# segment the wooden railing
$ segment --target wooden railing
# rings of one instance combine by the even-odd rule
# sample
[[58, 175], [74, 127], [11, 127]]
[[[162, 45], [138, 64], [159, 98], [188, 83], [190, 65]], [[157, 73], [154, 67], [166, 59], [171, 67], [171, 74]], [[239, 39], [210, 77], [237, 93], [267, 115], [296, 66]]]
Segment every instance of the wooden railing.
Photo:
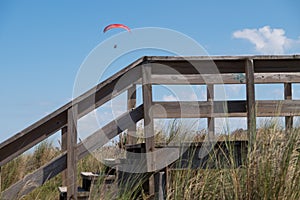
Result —
[[[136, 129], [132, 124], [144, 118], [146, 152], [154, 151], [154, 131], [153, 118], [208, 118], [209, 131], [214, 133], [214, 117], [247, 117], [248, 133], [248, 138], [251, 146], [251, 138], [256, 128], [256, 116], [284, 116], [286, 120], [286, 128], [292, 127], [293, 116], [300, 116], [300, 101], [292, 99], [292, 83], [300, 83], [300, 56], [270, 56], [198, 57], [158, 57], [154, 56], [141, 58], [116, 74], [57, 110], [0, 144], [0, 167], [9, 162], [18, 156], [60, 130], [62, 135], [62, 154], [16, 183], [1, 193], [1, 199], [13, 199], [29, 193], [35, 188], [40, 186], [48, 180], [63, 172], [63, 181], [68, 187], [68, 198], [75, 197], [77, 192], [76, 167], [77, 161], [103, 145], [126, 129], [133, 135]], [[77, 144], [77, 120], [125, 91], [128, 93], [128, 111], [88, 137], [83, 141]], [[207, 101], [165, 102], [153, 101], [152, 92], [152, 86], [157, 84], [168, 85], [207, 85], [208, 91]], [[224, 84], [246, 84], [247, 99], [236, 101], [214, 101], [214, 84]], [[255, 84], [264, 83], [284, 83], [284, 100], [255, 100]], [[136, 108], [136, 88], [137, 84], [142, 84], [143, 98], [143, 104]], [[147, 171], [153, 171], [153, 164], [156, 158], [150, 155], [147, 159]], [[244, 73], [245, 80], [236, 79], [236, 74]], [[211, 64], [216, 65], [219, 75], [210, 69]], [[131, 144], [136, 142], [134, 137], [129, 136], [128, 140]], [[168, 67], [159, 67], [163, 65]]]

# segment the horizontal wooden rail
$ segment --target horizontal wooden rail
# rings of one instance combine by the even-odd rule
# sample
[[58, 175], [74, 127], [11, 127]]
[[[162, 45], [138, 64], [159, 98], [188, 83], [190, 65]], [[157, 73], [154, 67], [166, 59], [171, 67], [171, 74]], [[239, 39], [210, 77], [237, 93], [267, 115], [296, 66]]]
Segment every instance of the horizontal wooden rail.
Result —
[[300, 55], [285, 55], [283, 56], [215, 56], [209, 57], [205, 56], [185, 57], [163, 56], [157, 56], [147, 57], [148, 62], [152, 62], [160, 66], [167, 66], [167, 68], [159, 67], [154, 66], [153, 70], [153, 74], [175, 74], [195, 74], [199, 73], [204, 74], [229, 73], [241, 73], [245, 72], [245, 60], [248, 59], [253, 60], [255, 73], [271, 73], [300, 72]]
[[[247, 112], [246, 107], [246, 101], [215, 101], [211, 102], [201, 101], [196, 102], [192, 101], [183, 101], [179, 102], [154, 102], [153, 110], [153, 114], [154, 118], [197, 118], [220, 117], [246, 117]], [[257, 117], [288, 116], [300, 116], [300, 100], [256, 100]], [[212, 109], [211, 106], [214, 105], [214, 113], [211, 113]]]
[[[96, 149], [101, 147], [106, 144], [109, 140], [113, 138], [131, 126], [132, 124], [137, 122], [143, 118], [143, 105], [141, 105], [135, 109], [128, 111], [113, 121], [109, 123], [102, 128], [96, 131], [83, 141], [77, 145], [77, 149], [78, 159], [82, 159], [83, 157]], [[33, 172], [27, 175], [21, 180], [11, 186], [1, 193], [0, 198], [4, 200], [17, 199], [27, 194], [36, 188], [42, 185], [47, 181], [54, 177], [67, 168], [67, 152], [64, 153], [55, 158], [51, 161], [45, 165]]]
[[[176, 85], [185, 85], [192, 84], [190, 85], [209, 84], [237, 84], [246, 83], [245, 75], [237, 74], [209, 74], [211, 75], [206, 74], [180, 75], [182, 74], [174, 75], [170, 75], [166, 74], [164, 75], [153, 75], [151, 81], [152, 84], [160, 84], [169, 85], [167, 84]], [[254, 82], [258, 84], [265, 83], [269, 84], [274, 83], [300, 83], [300, 72], [296, 73], [259, 73], [255, 74], [254, 78]]]

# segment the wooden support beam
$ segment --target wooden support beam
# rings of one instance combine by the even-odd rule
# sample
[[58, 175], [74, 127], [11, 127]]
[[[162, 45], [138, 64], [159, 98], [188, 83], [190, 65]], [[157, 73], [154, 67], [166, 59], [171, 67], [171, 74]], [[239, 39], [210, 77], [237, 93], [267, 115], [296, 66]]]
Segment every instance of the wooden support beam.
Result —
[[247, 107], [247, 122], [248, 136], [248, 140], [250, 144], [250, 147], [252, 147], [253, 141], [255, 137], [256, 131], [256, 113], [255, 94], [254, 75], [254, 69], [253, 60], [246, 59], [245, 64], [246, 84]]
[[[292, 83], [284, 83], [284, 99], [287, 100], [292, 100]], [[291, 116], [286, 116], [285, 119], [285, 129], [288, 130], [292, 128], [293, 126], [293, 117]]]
[[[214, 86], [213, 84], [209, 84], [208, 86], [207, 84], [207, 101], [212, 102], [211, 111], [212, 115], [214, 112], [214, 108], [213, 110], [214, 104], [213, 106], [214, 94]], [[207, 119], [208, 135], [209, 136], [214, 135], [215, 133], [215, 121], [213, 117], [208, 117]]]
[[[67, 134], [67, 130], [68, 132], [67, 126], [66, 126], [62, 128], [61, 131], [61, 151], [62, 153], [66, 151], [67, 151], [67, 139], [68, 141]], [[67, 172], [65, 169], [62, 173], [62, 186], [66, 186], [67, 184]]]
[[2, 178], [1, 165], [0, 167], [0, 193], [1, 195], [2, 187]]
[[[136, 106], [136, 87], [135, 83], [132, 87], [127, 90], [127, 110], [129, 111], [135, 108]], [[135, 123], [133, 124], [132, 122], [132, 124], [128, 129], [127, 135], [126, 144], [136, 144], [137, 142], [136, 128], [136, 124]]]
[[[152, 104], [153, 106], [152, 97], [152, 85], [150, 84], [151, 80], [151, 65], [144, 65], [142, 68], [142, 75], [143, 83], [142, 88], [143, 94], [144, 114], [144, 133], [145, 135], [146, 153], [150, 152], [153, 152], [155, 147], [154, 134], [154, 124], [153, 119]], [[153, 171], [154, 167], [154, 159], [152, 156], [151, 159], [146, 161], [150, 161], [147, 163], [149, 171]], [[149, 156], [153, 154], [149, 153]]]
[[78, 110], [78, 106], [76, 103], [73, 107], [68, 110], [68, 115], [67, 136], [67, 165], [67, 178], [68, 176], [67, 183], [67, 199], [77, 199], [77, 153], [76, 149], [77, 147], [77, 128]]
[[[154, 130], [154, 126], [152, 110], [152, 104], [153, 106], [152, 97], [151, 72], [151, 64], [147, 64], [142, 66], [142, 91], [143, 95], [144, 113], [144, 127], [145, 147], [146, 155], [147, 171], [150, 172], [155, 171], [155, 154], [151, 152], [155, 152]], [[155, 186], [154, 177], [152, 174], [149, 179], [149, 193], [151, 196], [154, 195], [155, 191]]]

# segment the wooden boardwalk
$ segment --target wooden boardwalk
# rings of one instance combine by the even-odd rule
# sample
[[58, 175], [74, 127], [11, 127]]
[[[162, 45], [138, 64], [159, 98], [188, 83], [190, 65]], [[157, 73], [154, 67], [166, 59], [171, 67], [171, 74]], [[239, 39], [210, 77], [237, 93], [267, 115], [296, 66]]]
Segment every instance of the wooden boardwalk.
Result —
[[[293, 99], [292, 84], [300, 82], [300, 55], [288, 55], [284, 56], [227, 56], [205, 57], [172, 57], [160, 56], [142, 57], [114, 75], [83, 94], [0, 144], [0, 167], [11, 161], [29, 149], [43, 141], [58, 131], [61, 131], [62, 145], [62, 153], [57, 157], [8, 188], [1, 192], [1, 199], [15, 199], [30, 192], [58, 174], [63, 173], [63, 186], [67, 187], [67, 199], [77, 198], [77, 162], [91, 152], [107, 143], [111, 139], [126, 130], [134, 135], [136, 128], [135, 124], [143, 119], [145, 123], [145, 152], [147, 153], [155, 151], [153, 118], [208, 118], [209, 132], [214, 133], [214, 117], [247, 117], [248, 142], [251, 148], [253, 134], [256, 130], [256, 116], [280, 116], [285, 117], [285, 124], [287, 129], [293, 126], [293, 116], [300, 116], [300, 100]], [[128, 111], [89, 136], [84, 141], [77, 143], [77, 120], [127, 90]], [[168, 85], [207, 85], [208, 94], [207, 101], [163, 102], [153, 101], [152, 86], [157, 84]], [[246, 100], [230, 101], [214, 101], [214, 84], [246, 84]], [[255, 100], [255, 84], [267, 84], [279, 83], [284, 85], [284, 100]], [[158, 158], [150, 153], [146, 160], [146, 167], [149, 172], [154, 170], [154, 164]], [[136, 85], [142, 85], [143, 103], [136, 107]], [[150, 177], [149, 186], [150, 193], [155, 192], [154, 177]], [[127, 140], [129, 144], [136, 144], [136, 138], [130, 136]], [[103, 140], [100, 134], [105, 134], [107, 139]]]

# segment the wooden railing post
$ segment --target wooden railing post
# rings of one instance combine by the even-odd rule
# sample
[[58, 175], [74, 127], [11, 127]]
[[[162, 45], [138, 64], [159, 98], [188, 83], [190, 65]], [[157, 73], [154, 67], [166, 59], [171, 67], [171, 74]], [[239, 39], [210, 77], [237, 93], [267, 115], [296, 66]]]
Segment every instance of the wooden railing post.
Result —
[[2, 184], [2, 179], [1, 166], [0, 167], [0, 195], [2, 191], [2, 185], [1, 182]]
[[[214, 85], [212, 84], [208, 84], [207, 87], [207, 101], [208, 101], [212, 102], [211, 109], [211, 114], [215, 113], [214, 112], [214, 107], [213, 103], [214, 99]], [[208, 135], [209, 136], [214, 135], [215, 133], [215, 124], [214, 117], [211, 117], [207, 118]]]
[[[66, 151], [67, 151], [67, 126], [66, 126], [62, 128], [61, 131], [61, 151], [62, 153]], [[64, 170], [62, 173], [62, 186], [66, 186], [67, 184], [67, 170]]]
[[67, 199], [77, 199], [77, 153], [76, 149], [77, 145], [77, 129], [78, 109], [78, 104], [74, 105], [69, 109], [68, 108], [67, 133]]
[[[146, 155], [147, 171], [149, 172], [154, 171], [155, 167], [155, 160], [154, 153], [150, 153], [155, 151], [154, 130], [153, 114], [151, 108], [153, 104], [152, 99], [152, 94], [151, 73], [151, 65], [147, 64], [149, 65], [143, 65], [142, 68], [142, 91], [143, 95], [144, 113], [144, 126], [145, 148]], [[154, 195], [155, 190], [154, 183], [154, 176], [152, 175], [149, 179], [149, 191], [150, 195]]]
[[[130, 110], [136, 107], [136, 86], [134, 83], [133, 86], [128, 89], [127, 92], [127, 110], [131, 111]], [[126, 144], [136, 144], [137, 142], [136, 128], [136, 124], [133, 125], [128, 128], [128, 129], [126, 141]]]
[[[292, 84], [290, 83], [284, 83], [284, 99], [287, 100], [292, 100]], [[293, 117], [291, 116], [286, 116], [285, 119], [285, 128], [286, 130], [290, 130], [293, 126]]]
[[256, 133], [256, 113], [255, 94], [254, 75], [254, 67], [253, 60], [251, 60], [247, 59], [245, 64], [246, 84], [247, 104], [247, 125], [248, 139], [251, 149], [253, 146], [253, 144]]

